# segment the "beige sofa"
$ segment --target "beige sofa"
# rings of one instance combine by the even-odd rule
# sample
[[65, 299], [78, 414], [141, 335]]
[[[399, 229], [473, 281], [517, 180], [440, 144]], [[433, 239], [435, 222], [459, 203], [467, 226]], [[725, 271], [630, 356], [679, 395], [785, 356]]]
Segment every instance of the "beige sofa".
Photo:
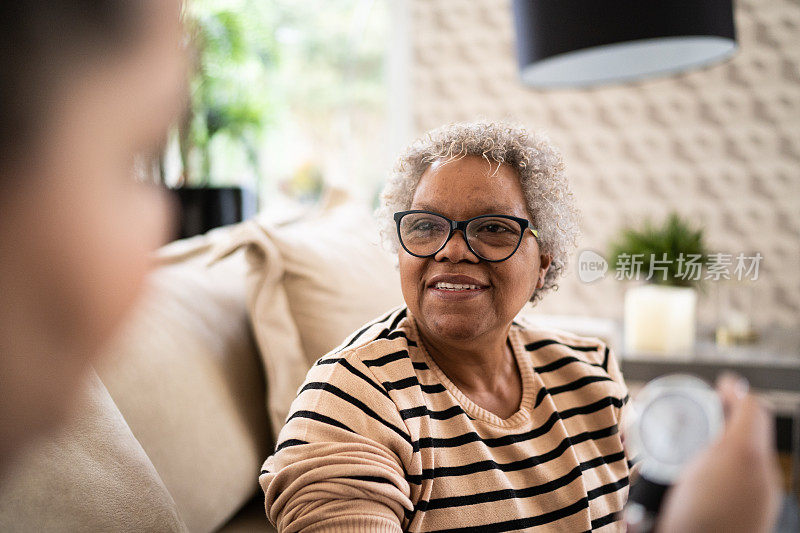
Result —
[[275, 531], [266, 519], [258, 475], [309, 365], [363, 323], [402, 302], [393, 259], [380, 248], [370, 213], [334, 194], [319, 208], [294, 221], [276, 221], [263, 214], [252, 220], [167, 245], [156, 253], [156, 267], [142, 299], [81, 395], [72, 421], [22, 454], [0, 488], [0, 531]]
[[[382, 249], [371, 214], [334, 191], [321, 206], [296, 219], [277, 220], [264, 213], [252, 220], [167, 245], [156, 253], [156, 266], [143, 297], [82, 394], [70, 423], [26, 452], [0, 487], [0, 531], [118, 531], [236, 531], [275, 531], [266, 518], [257, 477], [309, 366], [362, 324], [403, 303], [394, 259]], [[604, 336], [602, 330], [574, 323], [574, 332]]]

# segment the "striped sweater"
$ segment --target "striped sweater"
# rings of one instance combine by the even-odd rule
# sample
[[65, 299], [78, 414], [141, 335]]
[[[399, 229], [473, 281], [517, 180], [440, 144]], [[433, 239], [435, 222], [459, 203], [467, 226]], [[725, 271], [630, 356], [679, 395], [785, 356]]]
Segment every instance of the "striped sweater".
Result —
[[273, 454], [266, 460], [260, 476], [268, 518], [282, 532], [307, 531], [477, 531], [551, 530], [555, 531], [624, 530], [616, 515], [627, 499], [629, 469], [618, 428], [628, 392], [614, 357], [602, 342], [569, 334], [528, 329], [515, 322], [508, 336], [521, 373], [523, 392], [519, 410], [505, 420], [474, 403], [447, 378], [423, 347], [413, 319], [404, 307], [364, 327], [337, 349], [319, 359], [310, 370], [293, 403]]

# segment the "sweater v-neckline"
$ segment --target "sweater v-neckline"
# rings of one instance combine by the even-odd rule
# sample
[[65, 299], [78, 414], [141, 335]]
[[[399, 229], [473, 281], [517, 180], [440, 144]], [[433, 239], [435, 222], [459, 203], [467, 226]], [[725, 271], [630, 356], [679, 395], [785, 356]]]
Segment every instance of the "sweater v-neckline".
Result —
[[522, 342], [514, 325], [510, 327], [508, 340], [519, 369], [522, 385], [522, 397], [518, 409], [510, 416], [504, 419], [475, 403], [453, 383], [430, 355], [424, 345], [413, 317], [409, 317], [418, 349], [427, 364], [441, 383], [452, 395], [468, 415], [474, 418], [499, 427], [509, 428], [517, 426], [528, 419], [533, 408], [534, 394], [534, 381], [532, 361], [523, 348]]

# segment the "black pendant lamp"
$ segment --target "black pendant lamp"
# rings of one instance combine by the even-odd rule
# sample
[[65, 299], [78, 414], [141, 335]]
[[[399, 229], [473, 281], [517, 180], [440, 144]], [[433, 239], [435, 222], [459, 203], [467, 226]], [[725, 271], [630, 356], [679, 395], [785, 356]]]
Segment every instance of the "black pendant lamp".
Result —
[[517, 53], [521, 80], [527, 85], [534, 87], [579, 87], [627, 81], [675, 73], [711, 64], [730, 57], [736, 51], [733, 0], [513, 0], [513, 11], [517, 40]]

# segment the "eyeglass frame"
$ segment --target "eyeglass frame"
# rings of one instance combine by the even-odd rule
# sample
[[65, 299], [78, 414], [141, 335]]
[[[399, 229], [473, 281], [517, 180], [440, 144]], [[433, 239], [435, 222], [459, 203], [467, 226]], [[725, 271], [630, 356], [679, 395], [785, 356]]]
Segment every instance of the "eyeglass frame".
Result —
[[[456, 230], [461, 230], [466, 244], [471, 253], [480, 259], [489, 262], [501, 262], [507, 260], [515, 254], [521, 244], [525, 231], [529, 228], [538, 242], [539, 237], [539, 231], [533, 227], [532, 223], [527, 219], [510, 215], [494, 214], [479, 215], [463, 221], [454, 221], [445, 216], [435, 212], [426, 210], [409, 210], [405, 211], [395, 212], [393, 216], [396, 224], [398, 239], [403, 249], [412, 256], [422, 258], [432, 257], [443, 250], [454, 234]], [[515, 221], [519, 224], [521, 229], [519, 241], [514, 249], [507, 257], [498, 260], [486, 259], [475, 251], [470, 244], [466, 232], [467, 226], [470, 222], [482, 218], [501, 218]], [[417, 213], [428, 214], [437, 216], [449, 222], [450, 226], [450, 230], [448, 235], [441, 247], [431, 254], [423, 255], [416, 254], [410, 251], [406, 246], [403, 241], [400, 228], [400, 223], [403, 217], [407, 215]]]

